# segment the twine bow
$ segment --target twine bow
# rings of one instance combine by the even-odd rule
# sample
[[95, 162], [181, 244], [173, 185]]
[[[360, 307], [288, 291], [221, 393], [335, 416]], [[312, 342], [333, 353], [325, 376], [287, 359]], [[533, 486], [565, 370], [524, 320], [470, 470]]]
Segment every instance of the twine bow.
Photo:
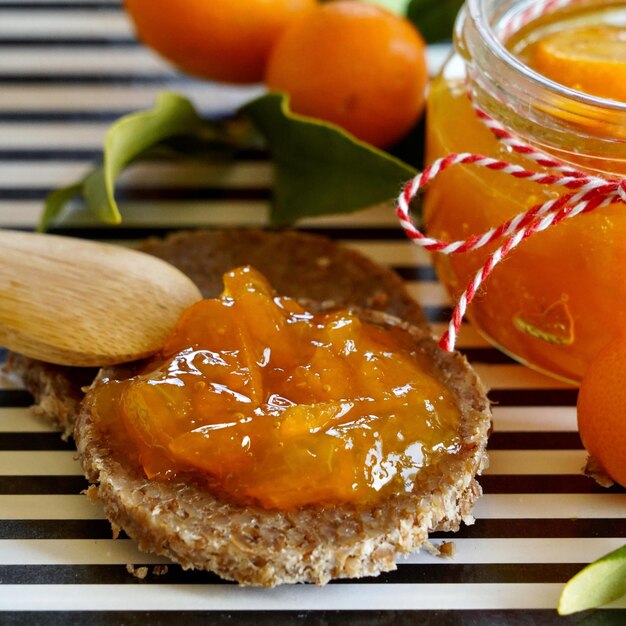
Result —
[[[626, 203], [626, 178], [612, 179], [589, 175], [573, 168], [524, 143], [485, 112], [475, 107], [476, 114], [500, 141], [512, 150], [550, 170], [547, 174], [529, 170], [521, 166], [482, 155], [469, 153], [453, 153], [434, 162], [406, 184], [397, 200], [396, 214], [405, 232], [414, 243], [428, 250], [448, 255], [466, 253], [503, 239], [504, 243], [492, 253], [474, 276], [456, 303], [447, 329], [439, 341], [440, 347], [447, 351], [453, 351], [464, 314], [481, 285], [507, 254], [527, 238], [580, 214], [587, 213], [614, 203]], [[464, 240], [450, 242], [428, 237], [415, 226], [411, 220], [409, 205], [411, 200], [430, 182], [448, 168], [460, 164], [471, 165], [497, 171], [542, 185], [560, 186], [570, 191], [558, 198], [536, 205], [498, 226], [478, 235], [474, 235]]]

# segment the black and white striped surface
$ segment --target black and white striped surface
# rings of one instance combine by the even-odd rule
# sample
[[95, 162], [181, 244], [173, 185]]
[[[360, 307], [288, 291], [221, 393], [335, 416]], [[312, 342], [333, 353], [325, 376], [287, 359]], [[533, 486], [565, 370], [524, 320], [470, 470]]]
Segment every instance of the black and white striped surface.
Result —
[[[128, 574], [125, 565], [163, 564], [162, 559], [140, 553], [128, 538], [114, 540], [100, 508], [79, 493], [85, 486], [71, 446], [28, 412], [29, 395], [11, 380], [0, 379], [0, 624], [249, 624], [577, 624], [582, 618], [558, 618], [554, 610], [562, 584], [585, 564], [626, 542], [626, 494], [622, 488], [602, 489], [579, 473], [585, 457], [576, 429], [576, 390], [522, 367], [487, 345], [469, 326], [464, 326], [459, 343], [489, 387], [495, 404], [490, 469], [481, 480], [485, 493], [476, 510], [477, 523], [454, 535], [439, 534], [435, 540], [454, 540], [457, 554], [449, 560], [419, 553], [400, 563], [397, 571], [374, 579], [337, 582], [323, 588], [295, 586], [271, 590], [241, 589], [204, 572], [185, 572], [171, 565], [167, 574], [139, 580]], [[74, 181], [99, 156], [105, 128], [120, 114], [150, 106], [160, 89], [175, 89], [190, 96], [204, 114], [222, 114], [259, 92], [258, 88], [225, 88], [182, 77], [137, 43], [118, 2], [111, 0], [0, 0], [0, 227], [32, 229], [49, 189]], [[63, 233], [123, 242], [180, 228], [220, 225], [264, 225], [273, 169], [264, 154], [245, 154], [229, 171], [211, 164], [143, 163], [124, 176], [122, 199], [125, 222], [121, 229], [96, 227], [80, 214]], [[302, 228], [325, 233], [400, 271], [439, 333], [450, 312], [447, 294], [437, 282], [427, 257], [407, 242], [388, 208], [353, 215], [305, 221]], [[584, 624], [626, 624], [626, 601], [612, 608], [583, 615]]]

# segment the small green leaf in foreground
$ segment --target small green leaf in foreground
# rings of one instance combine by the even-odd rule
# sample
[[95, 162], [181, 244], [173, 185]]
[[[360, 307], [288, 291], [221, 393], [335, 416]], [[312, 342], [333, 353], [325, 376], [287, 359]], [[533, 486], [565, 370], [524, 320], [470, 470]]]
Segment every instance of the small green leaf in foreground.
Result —
[[565, 615], [604, 605], [626, 595], [626, 544], [589, 565], [579, 572], [567, 583], [562, 592], [558, 608], [559, 614]]
[[168, 138], [197, 133], [208, 128], [207, 122], [200, 118], [189, 101], [176, 93], [165, 92], [160, 94], [154, 109], [125, 116], [116, 121], [107, 131], [103, 155], [103, 165], [95, 169], [80, 182], [52, 192], [47, 198], [46, 205], [39, 224], [39, 230], [45, 230], [61, 212], [65, 204], [75, 196], [82, 193], [89, 209], [102, 221], [115, 224], [120, 223], [121, 217], [114, 195], [115, 181], [125, 166], [141, 154]]
[[353, 212], [395, 198], [404, 182], [416, 174], [416, 170], [402, 161], [353, 137], [334, 125], [293, 113], [289, 108], [287, 96], [271, 92], [242, 107], [241, 112], [250, 117], [255, 126], [267, 140], [274, 159], [275, 173], [274, 203], [271, 216], [273, 225], [287, 225], [304, 217]]

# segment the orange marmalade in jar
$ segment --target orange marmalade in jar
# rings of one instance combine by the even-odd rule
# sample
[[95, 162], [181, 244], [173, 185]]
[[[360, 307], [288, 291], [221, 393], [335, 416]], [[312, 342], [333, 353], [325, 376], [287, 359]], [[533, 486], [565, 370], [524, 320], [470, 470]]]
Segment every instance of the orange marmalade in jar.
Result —
[[[456, 24], [455, 50], [431, 88], [428, 107], [427, 162], [453, 153], [471, 152], [514, 163], [529, 170], [548, 171], [500, 143], [475, 114], [468, 93], [477, 106], [526, 143], [585, 173], [615, 180], [626, 175], [626, 1], [468, 0]], [[467, 311], [472, 322], [490, 341], [519, 360], [565, 380], [579, 382], [589, 361], [602, 347], [626, 330], [626, 206], [617, 203], [566, 220], [523, 241], [493, 272]], [[451, 167], [431, 183], [424, 201], [424, 217], [429, 236], [454, 242], [487, 231], [535, 205], [560, 197], [566, 190], [517, 179], [506, 174], [469, 165]], [[434, 257], [438, 274], [453, 296], [458, 296], [499, 243], [467, 254]]]

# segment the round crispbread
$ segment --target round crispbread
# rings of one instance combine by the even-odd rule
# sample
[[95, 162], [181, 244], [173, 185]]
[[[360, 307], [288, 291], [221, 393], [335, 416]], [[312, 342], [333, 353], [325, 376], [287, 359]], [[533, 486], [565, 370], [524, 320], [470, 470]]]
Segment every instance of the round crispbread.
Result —
[[[433, 364], [435, 376], [450, 390], [460, 409], [460, 451], [421, 471], [414, 492], [390, 496], [374, 506], [330, 505], [309, 506], [286, 512], [233, 504], [214, 495], [200, 482], [153, 481], [146, 479], [142, 470], [107, 441], [91, 408], [92, 396], [88, 391], [75, 427], [74, 435], [87, 478], [98, 487], [98, 495], [114, 528], [120, 528], [138, 542], [140, 549], [169, 557], [186, 568], [206, 569], [245, 585], [273, 586], [284, 583], [307, 582], [324, 584], [333, 578], [369, 576], [394, 569], [397, 558], [419, 548], [434, 530], [457, 530], [461, 521], [472, 521], [470, 509], [482, 490], [474, 478], [486, 464], [485, 450], [490, 422], [489, 405], [482, 385], [462, 356], [443, 352], [427, 332], [383, 313], [364, 310], [358, 312], [361, 319], [388, 326], [400, 326], [408, 330], [414, 339], [416, 350], [425, 353]], [[129, 375], [128, 367], [103, 370], [102, 377], [123, 378]], [[96, 380], [92, 389], [101, 383]]]
[[[107, 444], [90, 409], [89, 394], [82, 404], [80, 387], [94, 372], [41, 364], [14, 354], [10, 368], [23, 375], [29, 389], [39, 395], [40, 411], [70, 429], [81, 406], [74, 433], [85, 472], [97, 492], [115, 532], [122, 528], [144, 550], [167, 556], [187, 568], [206, 569], [243, 584], [268, 586], [297, 582], [327, 583], [329, 579], [373, 575], [396, 568], [396, 559], [426, 544], [429, 532], [457, 530], [461, 521], [472, 523], [471, 509], [481, 490], [475, 478], [487, 464], [485, 451], [490, 422], [489, 404], [483, 386], [462, 355], [441, 352], [430, 335], [419, 306], [410, 298], [401, 279], [392, 271], [378, 265], [353, 250], [336, 245], [325, 238], [294, 232], [285, 233], [241, 230], [220, 230], [175, 234], [163, 240], [148, 240], [139, 247], [176, 265], [197, 283], [205, 297], [216, 297], [222, 290], [222, 273], [240, 265], [251, 265], [266, 275], [276, 290], [283, 295], [320, 302], [325, 306], [355, 306], [361, 309], [360, 316], [376, 323], [406, 326], [418, 348], [429, 355], [437, 376], [455, 396], [461, 411], [460, 434], [462, 444], [459, 453], [424, 472], [417, 491], [390, 497], [375, 506], [310, 506], [287, 512], [240, 506], [218, 499], [199, 483], [152, 482], [118, 450]], [[129, 369], [122, 366], [106, 373], [123, 376]]]

